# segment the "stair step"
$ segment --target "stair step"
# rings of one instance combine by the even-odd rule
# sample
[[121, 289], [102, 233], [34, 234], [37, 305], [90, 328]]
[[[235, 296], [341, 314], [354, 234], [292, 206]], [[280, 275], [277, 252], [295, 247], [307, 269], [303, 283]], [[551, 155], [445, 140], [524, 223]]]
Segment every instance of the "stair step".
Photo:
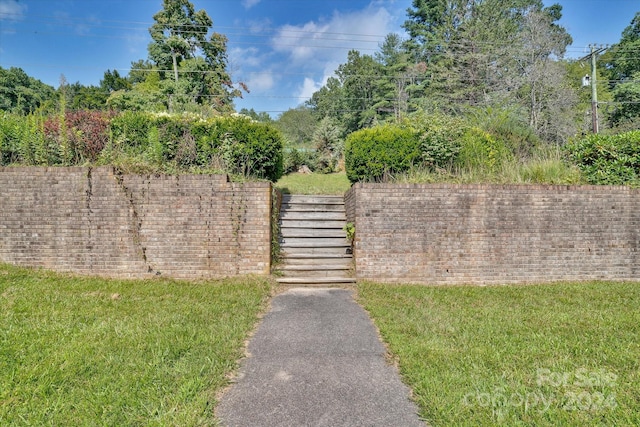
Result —
[[290, 271], [282, 271], [283, 277], [288, 278], [313, 278], [313, 280], [320, 278], [325, 278], [330, 277], [347, 279], [351, 277], [349, 271], [345, 270], [344, 271], [340, 270], [339, 271], [333, 270], [313, 270], [307, 271], [295, 270]]
[[342, 229], [346, 225], [346, 221], [334, 220], [324, 220], [320, 219], [314, 220], [290, 220], [281, 220], [280, 223], [281, 228], [312, 228], [327, 229], [325, 228]]
[[324, 221], [329, 220], [333, 220], [346, 221], [346, 216], [344, 211], [340, 212], [304, 211], [281, 211], [280, 220], [320, 220]]
[[295, 247], [300, 248], [305, 247], [345, 247], [351, 245], [345, 237], [334, 238], [328, 237], [289, 237], [280, 239], [280, 244], [282, 248], [291, 247]]
[[347, 253], [335, 252], [336, 253], [316, 254], [285, 254], [282, 258], [282, 264], [287, 264], [291, 265], [296, 264], [309, 264], [314, 262], [321, 263], [351, 263], [353, 259], [352, 255]]
[[324, 275], [332, 275], [344, 277], [350, 277], [353, 267], [352, 263], [344, 263], [346, 264], [330, 265], [312, 264], [314, 265], [296, 264], [292, 265], [288, 264], [278, 266], [276, 270], [280, 271], [285, 277], [290, 277], [308, 274], [311, 275], [318, 275], [315, 273], [321, 273]]
[[328, 256], [339, 257], [346, 255], [351, 255], [346, 252], [351, 247], [343, 247], [282, 247], [281, 253], [285, 259], [292, 256], [296, 257], [300, 257], [306, 255], [312, 255], [328, 257]]
[[348, 285], [355, 284], [356, 280], [353, 278], [331, 277], [321, 278], [294, 278], [283, 277], [275, 279], [277, 282], [284, 285]]
[[313, 238], [316, 237], [339, 238], [345, 238], [346, 232], [342, 229], [337, 229], [325, 228], [321, 229], [313, 228], [301, 228], [281, 227], [280, 232], [281, 236], [285, 238], [292, 237], [309, 237]]
[[283, 195], [282, 200], [283, 204], [289, 203], [312, 204], [333, 204], [344, 205], [344, 198], [341, 196], [321, 196], [299, 195]]
[[344, 212], [344, 204], [313, 204], [287, 203], [283, 203], [281, 207], [281, 211], [286, 211], [291, 212], [295, 211], [300, 212]]

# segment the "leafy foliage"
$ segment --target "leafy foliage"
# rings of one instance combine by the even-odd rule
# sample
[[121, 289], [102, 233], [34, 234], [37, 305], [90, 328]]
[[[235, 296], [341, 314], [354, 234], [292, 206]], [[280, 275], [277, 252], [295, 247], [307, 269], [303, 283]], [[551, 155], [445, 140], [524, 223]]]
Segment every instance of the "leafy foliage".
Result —
[[590, 184], [601, 184], [618, 185], [622, 184], [635, 185], [640, 185], [640, 131], [632, 131], [623, 134], [615, 135], [590, 135], [581, 139], [573, 141], [567, 145], [566, 150], [571, 161], [577, 164]]
[[459, 166], [468, 170], [472, 170], [496, 173], [507, 161], [511, 159], [511, 152], [503, 141], [497, 139], [487, 132], [477, 127], [472, 127], [465, 133], [461, 144], [459, 157], [456, 162]]
[[318, 155], [318, 169], [325, 173], [329, 173], [334, 172], [339, 160], [343, 153], [344, 147], [344, 143], [340, 136], [341, 132], [337, 125], [329, 118], [325, 118], [319, 124], [314, 135], [315, 148]]
[[418, 164], [421, 158], [420, 141], [415, 132], [406, 127], [391, 125], [384, 125], [354, 132], [348, 136], [345, 142], [345, 165], [348, 179], [352, 182], [363, 181], [376, 181], [382, 179], [385, 175], [395, 173], [407, 171], [413, 166]]
[[615, 86], [612, 92], [616, 105], [615, 109], [611, 113], [610, 118], [612, 125], [617, 127], [629, 123], [633, 122], [640, 118], [640, 70], [633, 75], [630, 81], [623, 82]]
[[175, 116], [140, 112], [127, 112], [119, 114], [93, 111], [75, 111], [45, 118], [33, 115], [24, 117], [6, 114], [0, 117], [0, 165], [12, 164], [47, 165], [79, 165], [87, 162], [102, 164], [131, 164], [165, 172], [204, 170], [214, 170], [275, 181], [281, 176], [283, 167], [281, 134], [271, 124], [255, 122], [244, 116], [231, 116], [203, 119], [194, 115]]
[[318, 158], [316, 151], [302, 148], [300, 149], [294, 147], [286, 150], [284, 156], [284, 174], [289, 174], [298, 171], [303, 166], [307, 166], [312, 172], [317, 170]]
[[251, 176], [268, 179], [275, 182], [283, 175], [282, 136], [274, 127], [264, 123], [253, 122], [249, 119], [241, 117], [225, 117], [215, 120], [216, 130], [222, 141], [220, 152], [227, 170], [231, 172], [245, 176]]
[[467, 126], [462, 120], [439, 113], [427, 114], [423, 112], [417, 112], [402, 123], [416, 133], [419, 139], [421, 156], [423, 166], [429, 169], [444, 168], [450, 165], [457, 155], [460, 150], [460, 140], [465, 131]]
[[55, 97], [55, 92], [53, 87], [49, 86], [34, 78], [27, 75], [22, 69], [14, 67], [7, 69], [0, 67], [0, 110], [17, 113], [26, 114], [33, 112], [43, 107]]

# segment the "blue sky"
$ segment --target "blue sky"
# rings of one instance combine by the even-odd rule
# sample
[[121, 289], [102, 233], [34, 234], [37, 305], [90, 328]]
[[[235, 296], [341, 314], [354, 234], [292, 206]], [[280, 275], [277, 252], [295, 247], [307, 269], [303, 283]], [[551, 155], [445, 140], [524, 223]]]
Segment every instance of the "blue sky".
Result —
[[[347, 52], [353, 48], [372, 55], [389, 32], [400, 32], [412, 0], [191, 0], [197, 9], [205, 9], [214, 22], [214, 30], [227, 35], [231, 74], [234, 80], [245, 82], [252, 92], [235, 102], [238, 109], [245, 107], [268, 112], [275, 117], [278, 113], [302, 103], [332, 75], [335, 68], [346, 60]], [[147, 58], [148, 28], [153, 23], [152, 16], [162, 8], [162, 0], [0, 0], [0, 66], [7, 68], [13, 66], [22, 68], [30, 75], [57, 88], [62, 74], [71, 83], [78, 81], [85, 85], [97, 85], [107, 69], [117, 69], [123, 74], [127, 73], [132, 61]], [[569, 57], [577, 58], [586, 54], [588, 44], [611, 44], [619, 41], [621, 33], [640, 9], [639, 0], [543, 0], [546, 5], [558, 2], [563, 6], [562, 24], [575, 40], [568, 52]]]

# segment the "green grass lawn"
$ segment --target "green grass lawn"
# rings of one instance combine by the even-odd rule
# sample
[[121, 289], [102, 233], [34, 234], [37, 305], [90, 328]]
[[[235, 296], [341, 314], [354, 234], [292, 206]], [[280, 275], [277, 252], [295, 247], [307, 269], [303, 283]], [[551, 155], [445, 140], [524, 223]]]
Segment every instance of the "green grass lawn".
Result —
[[350, 189], [351, 185], [344, 172], [328, 174], [316, 173], [309, 174], [293, 173], [284, 176], [276, 182], [275, 187], [279, 189], [286, 194], [295, 194], [316, 195], [320, 194], [327, 195], [341, 195]]
[[0, 425], [46, 425], [67, 426], [100, 425], [118, 426], [141, 425], [203, 426], [216, 424], [213, 411], [217, 394], [223, 389], [242, 354], [244, 342], [266, 304], [271, 287], [267, 278], [244, 278], [195, 284], [168, 280], [124, 281], [73, 277], [0, 265]]
[[358, 286], [359, 300], [371, 314], [399, 367], [406, 383], [411, 387], [422, 414], [433, 426], [559, 426], [640, 426], [640, 283], [595, 283], [490, 287], [449, 287], [399, 286], [363, 283]]

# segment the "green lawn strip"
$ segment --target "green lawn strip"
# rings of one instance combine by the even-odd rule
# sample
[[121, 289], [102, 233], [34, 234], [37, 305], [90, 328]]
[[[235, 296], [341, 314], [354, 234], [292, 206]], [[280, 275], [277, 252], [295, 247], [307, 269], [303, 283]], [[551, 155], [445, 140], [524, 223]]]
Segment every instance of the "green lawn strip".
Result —
[[282, 177], [276, 182], [275, 187], [279, 189], [284, 193], [288, 194], [323, 195], [342, 195], [350, 189], [351, 185], [344, 172], [328, 174], [314, 173], [310, 174], [294, 173], [289, 174]]
[[73, 277], [0, 265], [0, 425], [172, 425], [187, 426], [216, 424], [213, 410], [218, 392], [228, 383], [227, 377], [242, 356], [244, 342], [266, 304], [270, 291], [270, 284], [267, 278], [243, 278], [197, 283], [164, 280], [128, 281]]
[[404, 380], [412, 389], [422, 415], [434, 426], [559, 425], [580, 426], [640, 425], [640, 283], [589, 283], [519, 286], [465, 287], [437, 287], [362, 283], [358, 286], [360, 302], [370, 313], [398, 364]]

